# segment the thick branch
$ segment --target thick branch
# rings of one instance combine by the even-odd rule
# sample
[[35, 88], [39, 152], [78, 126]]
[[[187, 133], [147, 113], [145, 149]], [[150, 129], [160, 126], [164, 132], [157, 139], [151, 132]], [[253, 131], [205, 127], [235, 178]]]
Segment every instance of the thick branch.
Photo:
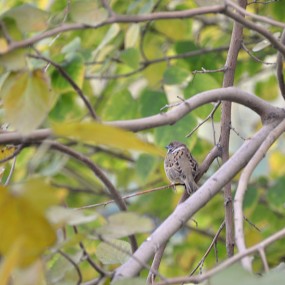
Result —
[[[246, 192], [248, 183], [252, 173], [258, 164], [264, 157], [265, 153], [267, 152], [269, 148], [276, 140], [285, 130], [285, 121], [283, 120], [276, 128], [271, 131], [265, 140], [250, 161], [243, 171], [241, 175], [235, 197], [234, 202], [235, 236], [236, 242], [238, 249], [240, 253], [246, 251], [245, 240], [244, 242], [243, 220], [244, 220], [243, 215], [243, 200], [245, 192]], [[247, 270], [252, 271], [251, 262], [251, 258], [243, 258], [242, 263], [243, 267]]]
[[154, 284], [159, 285], [179, 284], [187, 282], [192, 283], [200, 283], [226, 268], [238, 261], [242, 259], [244, 257], [252, 254], [255, 252], [265, 248], [269, 245], [285, 236], [285, 228], [283, 228], [283, 229], [277, 232], [268, 238], [257, 244], [251, 247], [244, 252], [243, 253], [239, 253], [228, 259], [214, 268], [210, 270], [204, 274], [198, 276], [177, 278], [169, 279], [165, 282], [164, 281], [157, 283]]
[[[238, 55], [241, 47], [242, 42], [243, 30], [243, 26], [235, 22], [233, 29], [231, 38], [229, 51], [227, 55], [226, 65], [226, 70], [224, 76], [223, 87], [229, 87], [234, 85], [234, 78], [236, 67]], [[234, 253], [234, 236], [233, 213], [232, 197], [231, 188], [231, 183], [229, 182], [224, 188], [224, 194], [225, 216], [226, 238], [226, 244], [227, 254], [230, 258]], [[222, 105], [221, 128], [220, 144], [222, 149], [222, 162], [225, 163], [229, 158], [230, 127], [231, 125], [231, 109], [232, 105], [231, 102], [223, 102]], [[239, 0], [238, 3], [241, 7], [246, 7], [246, 0]]]
[[[135, 258], [145, 262], [149, 260], [160, 246], [172, 236], [200, 209], [216, 194], [220, 191], [220, 189], [238, 173], [246, 164], [253, 155], [272, 129], [280, 122], [278, 121], [266, 125], [255, 134], [252, 139], [246, 141], [236, 153], [211, 177], [190, 197], [183, 203], [178, 206], [175, 210], [139, 248], [134, 254]], [[115, 279], [130, 277], [134, 276], [139, 273], [142, 267], [135, 259], [131, 258], [128, 261], [118, 268], [115, 275]]]
[[207, 103], [219, 101], [232, 101], [243, 105], [251, 109], [261, 116], [261, 118], [264, 122], [273, 116], [280, 117], [285, 117], [285, 111], [279, 108], [274, 107], [260, 98], [250, 93], [234, 87], [226, 88], [216, 89], [200, 93], [186, 100], [174, 109], [167, 112], [152, 116], [133, 120], [126, 120], [107, 122], [108, 124], [135, 132], [161, 126], [174, 124], [193, 110]]
[[[139, 131], [161, 126], [174, 124], [193, 110], [205, 104], [215, 101], [232, 101], [243, 105], [251, 109], [261, 116], [261, 119], [265, 122], [270, 121], [270, 119], [280, 119], [285, 117], [285, 113], [284, 109], [272, 106], [267, 102], [260, 98], [250, 93], [246, 92], [234, 87], [216, 89], [200, 93], [183, 102], [176, 108], [168, 112], [148, 117], [138, 119], [107, 122], [105, 123], [111, 125], [132, 131]], [[31, 132], [29, 135], [25, 136], [17, 132], [8, 132], [0, 134], [0, 144], [5, 144], [9, 143], [14, 144], [21, 144], [37, 142], [44, 140], [52, 136], [52, 131], [49, 129], [42, 129]]]

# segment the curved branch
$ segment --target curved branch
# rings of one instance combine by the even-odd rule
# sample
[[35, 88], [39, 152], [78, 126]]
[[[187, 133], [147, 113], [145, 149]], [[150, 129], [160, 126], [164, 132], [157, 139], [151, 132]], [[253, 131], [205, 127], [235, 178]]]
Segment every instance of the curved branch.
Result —
[[245, 141], [238, 151], [212, 176], [190, 197], [183, 203], [178, 206], [174, 211], [153, 233], [139, 248], [134, 254], [135, 259], [131, 258], [128, 261], [118, 268], [115, 274], [115, 279], [132, 277], [139, 273], [142, 268], [140, 264], [135, 260], [138, 259], [144, 262], [147, 262], [159, 248], [164, 243], [172, 236], [200, 209], [227, 183], [244, 167], [265, 139], [270, 132], [279, 122], [274, 121], [265, 125], [249, 140]]
[[51, 37], [61, 33], [75, 30], [90, 29], [94, 29], [115, 23], [135, 23], [166, 19], [189, 18], [199, 15], [207, 14], [211, 14], [222, 13], [226, 7], [223, 5], [212, 5], [214, 6], [201, 7], [194, 9], [179, 11], [157, 12], [149, 14], [133, 15], [120, 15], [114, 14], [104, 21], [95, 25], [90, 25], [78, 23], [73, 23], [63, 24], [57, 27], [41, 33], [22, 41], [15, 41], [11, 42], [6, 50], [0, 54], [5, 54], [19, 48], [27, 47], [36, 43], [43, 39]]
[[[249, 162], [243, 171], [240, 178], [234, 201], [234, 208], [235, 230], [235, 238], [238, 250], [242, 254], [246, 249], [244, 238], [243, 223], [243, 200], [245, 192], [246, 192], [248, 183], [252, 173], [258, 164], [264, 157], [265, 153], [267, 152], [269, 148], [276, 140], [285, 130], [285, 121], [283, 120], [276, 128], [271, 131], [265, 140]], [[242, 264], [245, 269], [252, 272], [251, 259], [247, 257], [247, 258], [242, 259]]]
[[107, 124], [132, 131], [140, 131], [160, 126], [176, 124], [175, 123], [179, 120], [195, 109], [205, 104], [218, 101], [232, 101], [243, 105], [251, 109], [259, 115], [264, 123], [273, 116], [279, 117], [281, 118], [285, 116], [285, 111], [280, 108], [274, 107], [260, 98], [250, 93], [234, 87], [229, 87], [225, 88], [216, 89], [200, 93], [184, 101], [174, 109], [167, 112], [143, 118], [131, 120], [126, 120], [107, 122]]
[[204, 274], [198, 276], [177, 278], [169, 279], [165, 282], [154, 283], [157, 285], [161, 285], [178, 284], [187, 282], [196, 284], [204, 281], [211, 277], [215, 274], [230, 266], [231, 265], [240, 260], [244, 257], [252, 254], [257, 251], [260, 251], [260, 249], [263, 249], [274, 242], [284, 237], [285, 235], [285, 228], [283, 228], [283, 229], [277, 232], [268, 238], [253, 246], [249, 248], [244, 252], [243, 253], [239, 253], [228, 259], [214, 268], [210, 270]]
[[[216, 89], [200, 93], [195, 96], [188, 99], [183, 102], [174, 109], [165, 113], [158, 114], [153, 116], [137, 119], [106, 122], [104, 123], [106, 124], [136, 132], [161, 126], [174, 124], [193, 110], [207, 103], [219, 101], [230, 101], [238, 103], [250, 108], [259, 115], [264, 123], [270, 122], [271, 119], [280, 119], [285, 117], [285, 110], [271, 105], [262, 99], [252, 94], [235, 87], [224, 88]], [[17, 132], [11, 132], [1, 133], [0, 138], [0, 144], [5, 144], [9, 143], [14, 144], [21, 144], [38, 142], [46, 139], [52, 137], [52, 130], [48, 129], [41, 129], [31, 132], [29, 135], [25, 136]]]
[[[98, 168], [96, 164], [94, 164], [92, 160], [80, 153], [68, 147], [57, 142], [51, 141], [50, 141], [46, 143], [48, 143], [50, 147], [61, 152], [66, 154], [74, 158], [88, 166], [93, 172], [102, 182], [107, 188], [109, 192], [115, 201], [120, 210], [125, 211], [127, 211], [127, 208], [125, 202], [120, 195], [114, 186], [108, 178], [101, 170], [102, 169]], [[133, 251], [136, 250], [137, 246], [137, 242], [134, 236], [132, 235], [133, 236], [129, 236], [129, 237]]]
[[[181, 11], [177, 11], [157, 12], [149, 14], [133, 15], [120, 15], [114, 14], [104, 21], [95, 25], [90, 25], [78, 23], [73, 23], [63, 24], [53, 29], [41, 33], [22, 41], [14, 41], [10, 43], [5, 51], [0, 53], [1, 54], [5, 54], [17, 49], [30, 46], [46, 38], [54, 36], [61, 33], [74, 30], [89, 29], [94, 29], [115, 23], [135, 23], [167, 19], [178, 19], [189, 18], [200, 15], [209, 14], [224, 14], [247, 27], [260, 33], [272, 43], [274, 47], [280, 51], [285, 56], [285, 47], [276, 40], [269, 32], [252, 22], [246, 20], [230, 10], [230, 3], [223, 5], [217, 5], [201, 7], [193, 9]], [[284, 28], [285, 28], [285, 23], [271, 20], [271, 24]], [[259, 17], [259, 20], [264, 22], [267, 21], [264, 17]]]
[[[281, 95], [283, 96], [283, 99], [285, 99], [285, 86], [283, 70], [283, 64], [285, 60], [285, 56], [278, 52], [277, 57], [277, 70], [276, 68], [277, 78], [278, 82], [280, 91], [281, 91]], [[280, 42], [284, 45], [285, 45], [285, 28], [281, 36]]]

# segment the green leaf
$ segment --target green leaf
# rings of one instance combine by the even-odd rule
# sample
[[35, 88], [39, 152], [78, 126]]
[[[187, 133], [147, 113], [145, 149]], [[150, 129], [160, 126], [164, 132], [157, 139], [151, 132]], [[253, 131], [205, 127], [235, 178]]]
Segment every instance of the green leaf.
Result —
[[135, 150], [157, 155], [164, 155], [164, 152], [160, 149], [137, 138], [133, 133], [117, 128], [111, 126], [98, 123], [94, 122], [83, 122], [81, 123], [57, 123], [52, 126], [53, 131], [55, 135], [68, 137], [82, 141], [92, 143], [109, 146], [126, 150]]
[[100, 23], [107, 19], [108, 15], [107, 11], [103, 8], [99, 7], [98, 2], [99, 1], [89, 0], [86, 0], [82, 1], [72, 2], [70, 6], [70, 15], [71, 19], [75, 22], [84, 24], [89, 25], [95, 25]]
[[136, 162], [136, 167], [137, 173], [143, 182], [147, 180], [149, 175], [153, 172], [156, 166], [156, 160], [154, 157], [147, 155], [143, 154], [141, 155], [140, 155]]
[[67, 92], [69, 93], [60, 94], [60, 95], [55, 105], [52, 109], [49, 114], [49, 116], [52, 120], [56, 121], [71, 120], [75, 120], [82, 117], [84, 115], [84, 111], [78, 103], [78, 95], [73, 92]]
[[280, 177], [277, 181], [277, 183], [266, 192], [268, 201], [270, 206], [275, 209], [277, 209], [284, 212], [285, 194], [284, 187], [285, 181], [285, 177]]
[[255, 87], [255, 93], [260, 97], [265, 100], [273, 100], [277, 99], [279, 93], [278, 89], [276, 76], [271, 76], [266, 80], [265, 80], [257, 82], [256, 86]]
[[225, 285], [229, 284], [229, 280], [231, 280], [230, 284], [235, 285], [243, 284], [250, 285], [258, 285], [279, 284], [283, 284], [284, 280], [284, 267], [278, 270], [277, 268], [270, 271], [262, 276], [257, 276], [246, 271], [245, 271], [240, 265], [236, 264], [218, 273], [210, 278], [210, 285]]
[[[62, 67], [65, 71], [79, 87], [80, 88], [82, 88], [83, 82], [84, 81], [85, 67], [84, 62], [81, 56], [77, 54], [72, 57], [72, 59], [62, 65]], [[51, 77], [52, 79], [52, 85], [55, 91], [59, 93], [66, 93], [74, 90], [73, 88], [67, 80], [61, 75], [59, 71], [55, 69], [52, 73]]]
[[133, 98], [130, 92], [126, 89], [122, 90], [113, 94], [111, 94], [106, 103], [103, 110], [102, 117], [105, 120], [111, 121], [115, 120], [119, 120], [123, 118], [126, 119], [133, 119], [135, 116], [137, 112], [137, 103]]
[[88, 215], [79, 210], [62, 207], [58, 206], [54, 206], [49, 209], [47, 213], [49, 221], [53, 224], [57, 225], [58, 228], [68, 224], [74, 226], [91, 222], [95, 220], [96, 220], [97, 216], [96, 214], [92, 214]]
[[163, 80], [164, 84], [171, 85], [175, 85], [183, 83], [189, 76], [190, 75], [189, 71], [186, 70], [176, 66], [171, 66], [166, 69], [163, 75]]
[[2, 65], [6, 70], [11, 71], [18, 71], [24, 69], [26, 66], [26, 50], [22, 49], [18, 49], [16, 50], [15, 50], [6, 54], [0, 55], [0, 65]]
[[96, 50], [93, 51], [93, 56], [96, 57], [96, 56], [102, 49], [103, 48], [112, 40], [117, 36], [120, 31], [120, 27], [117, 23], [111, 25], [103, 39], [100, 42], [100, 43], [96, 49]]
[[168, 102], [164, 92], [147, 89], [145, 89], [139, 98], [140, 102], [139, 106], [142, 117], [145, 117], [153, 115], [160, 113], [161, 108], [165, 106]]
[[133, 68], [136, 69], [139, 67], [139, 58], [140, 60], [139, 51], [135, 48], [128, 48], [121, 53], [120, 58], [124, 63]]
[[120, 212], [122, 213], [115, 214], [109, 217], [107, 224], [97, 229], [97, 232], [105, 237], [116, 238], [125, 237], [133, 234], [150, 232], [154, 227], [152, 220], [148, 218], [135, 213], [127, 212]]
[[3, 85], [0, 92], [0, 95], [3, 100], [6, 120], [21, 133], [26, 134], [37, 128], [43, 121], [48, 113], [52, 99], [49, 84], [45, 76], [44, 72], [40, 70], [32, 72], [13, 73], [8, 76]]
[[188, 139], [184, 137], [195, 127], [197, 123], [196, 118], [192, 115], [190, 114], [185, 117], [177, 122], [176, 124], [170, 126], [166, 126], [160, 127], [155, 129], [154, 134], [156, 143], [161, 146], [164, 147], [168, 145], [171, 141], [177, 140], [183, 142], [187, 144]]
[[63, 47], [61, 50], [62, 53], [70, 54], [74, 54], [75, 53], [80, 49], [81, 45], [81, 39], [78, 37], [76, 37], [73, 39], [68, 43], [64, 46]]
[[135, 47], [139, 37], [140, 33], [140, 25], [138, 24], [131, 24], [126, 32], [125, 41], [125, 47], [128, 48], [126, 49]]
[[2, 17], [8, 17], [14, 19], [16, 22], [18, 27], [22, 33], [33, 32], [38, 32], [43, 30], [47, 28], [47, 23], [49, 15], [48, 13], [33, 6], [29, 4], [25, 4], [18, 6], [7, 11]]
[[156, 21], [154, 24], [155, 28], [161, 33], [166, 35], [169, 38], [175, 41], [189, 38], [189, 35], [191, 35], [191, 28], [190, 21], [186, 19], [175, 19], [170, 21], [172, 22], [170, 24], [169, 20], [164, 20]]
[[[197, 74], [184, 90], [184, 94], [185, 98], [189, 98], [199, 93], [209, 90], [219, 88], [220, 86], [216, 79], [212, 76], [208, 74]], [[213, 104], [206, 104], [193, 111], [193, 115], [194, 115], [202, 119], [207, 117], [210, 113], [213, 110], [214, 106]], [[219, 121], [220, 117], [219, 115], [220, 113], [220, 109], [217, 109], [215, 113], [214, 119]]]
[[104, 264], [122, 264], [127, 261], [132, 253], [131, 250], [130, 244], [126, 241], [118, 240], [112, 239], [114, 240], [108, 240], [108, 243], [104, 242], [101, 242], [98, 246], [96, 250], [96, 255], [99, 260]]

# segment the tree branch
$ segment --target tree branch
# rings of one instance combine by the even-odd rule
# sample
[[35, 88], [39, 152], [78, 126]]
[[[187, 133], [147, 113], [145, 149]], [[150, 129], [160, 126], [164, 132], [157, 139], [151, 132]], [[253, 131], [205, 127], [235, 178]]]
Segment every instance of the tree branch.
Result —
[[[74, 158], [88, 166], [93, 172], [102, 182], [107, 188], [109, 192], [115, 201], [120, 210], [125, 211], [127, 211], [127, 208], [125, 202], [122, 198], [117, 190], [111, 182], [107, 177], [101, 170], [101, 169], [94, 164], [92, 160], [80, 153], [68, 147], [57, 142], [52, 141], [48, 141], [50, 142], [46, 142], [50, 145], [50, 147], [56, 150], [66, 154]], [[129, 237], [130, 241], [133, 251], [135, 251], [137, 247], [137, 242], [134, 236], [133, 235]]]
[[284, 237], [285, 235], [285, 228], [284, 228], [261, 242], [251, 247], [244, 252], [243, 253], [239, 253], [228, 259], [214, 268], [210, 270], [206, 273], [198, 276], [177, 278], [169, 279], [165, 282], [164, 281], [157, 283], [154, 284], [159, 285], [179, 284], [184, 282], [195, 283], [200, 283], [226, 268], [245, 257], [246, 256], [250, 255], [257, 251], [266, 247], [276, 241]]
[[[234, 82], [234, 78], [236, 67], [238, 55], [241, 47], [243, 35], [243, 26], [235, 22], [232, 33], [229, 50], [227, 55], [227, 59], [225, 64], [226, 68], [224, 75], [223, 87], [228, 87], [233, 86]], [[234, 255], [234, 236], [233, 213], [231, 185], [230, 181], [224, 188], [224, 197], [225, 217], [226, 239], [226, 246], [228, 258]], [[231, 107], [232, 103], [223, 101], [222, 105], [221, 128], [220, 143], [222, 150], [222, 162], [225, 163], [229, 158], [229, 147], [231, 124]], [[245, 0], [239, 0], [237, 4], [245, 9], [247, 1]]]
[[[229, 2], [225, 5], [217, 5], [201, 7], [193, 9], [181, 11], [175, 11], [157, 12], [149, 14], [133, 15], [120, 15], [114, 14], [112, 15], [104, 21], [95, 25], [90, 25], [78, 23], [73, 23], [63, 24], [57, 27], [31, 37], [22, 41], [14, 41], [10, 43], [7, 49], [0, 54], [5, 54], [14, 50], [30, 46], [38, 42], [43, 39], [68, 31], [86, 29], [94, 29], [115, 23], [135, 23], [167, 19], [177, 19], [190, 18], [196, 16], [207, 14], [224, 14], [229, 17], [247, 27], [261, 34], [271, 42], [273, 46], [277, 49], [285, 56], [285, 47], [267, 31], [258, 25], [243, 18], [230, 10], [233, 3]], [[281, 22], [271, 20], [270, 24], [284, 28], [285, 28], [285, 24]], [[259, 21], [268, 21], [263, 17], [259, 17]]]
[[[278, 82], [280, 91], [283, 98], [285, 101], [285, 86], [283, 70], [283, 64], [285, 61], [285, 56], [278, 52], [277, 57], [277, 70], [276, 68], [277, 78]], [[281, 36], [280, 42], [284, 45], [285, 45], [285, 27]]]
[[94, 120], [98, 120], [98, 118], [91, 104], [84, 94], [83, 93], [81, 89], [76, 83], [64, 69], [62, 66], [48, 58], [42, 55], [36, 55], [30, 54], [29, 57], [37, 59], [42, 60], [50, 64], [55, 67], [62, 76], [72, 87], [82, 100], [84, 103], [91, 116]]
[[[246, 249], [244, 237], [243, 224], [244, 217], [243, 216], [243, 202], [245, 191], [246, 193], [248, 183], [252, 173], [258, 164], [264, 157], [264, 156], [270, 147], [276, 140], [285, 130], [285, 121], [283, 120], [278, 126], [271, 131], [262, 144], [256, 152], [243, 171], [240, 178], [234, 201], [234, 209], [235, 231], [235, 238], [238, 250], [242, 254]], [[242, 264], [245, 269], [252, 272], [251, 259], [247, 257], [242, 260]]]
[[138, 119], [107, 122], [105, 123], [108, 124], [135, 132], [161, 126], [174, 124], [193, 110], [205, 104], [220, 101], [230, 101], [238, 103], [250, 108], [260, 116], [263, 122], [265, 122], [273, 116], [280, 117], [285, 117], [285, 111], [280, 108], [274, 107], [262, 99], [250, 93], [234, 87], [229, 87], [227, 88], [223, 88], [202, 92], [184, 101], [175, 108], [167, 112], [148, 117]]
[[265, 139], [269, 133], [279, 122], [274, 121], [264, 126], [249, 140], [245, 141], [238, 151], [213, 175], [190, 197], [183, 203], [178, 206], [174, 211], [150, 236], [139, 248], [134, 254], [135, 260], [131, 258], [117, 269], [115, 275], [115, 280], [121, 278], [132, 277], [138, 274], [142, 268], [140, 264], [135, 259], [138, 259], [146, 263], [160, 247], [165, 242], [172, 236], [200, 209], [216, 194], [220, 191], [222, 187], [236, 175], [247, 163]]

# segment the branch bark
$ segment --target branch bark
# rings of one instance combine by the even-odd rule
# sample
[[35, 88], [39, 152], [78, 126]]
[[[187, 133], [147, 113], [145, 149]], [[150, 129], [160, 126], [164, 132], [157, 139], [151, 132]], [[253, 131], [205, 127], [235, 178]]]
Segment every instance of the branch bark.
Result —
[[[238, 55], [242, 44], [243, 26], [235, 22], [230, 43], [230, 47], [227, 55], [226, 66], [223, 83], [223, 87], [233, 86], [234, 82], [234, 78], [237, 62]], [[226, 246], [228, 258], [234, 255], [234, 236], [233, 213], [232, 197], [231, 188], [231, 183], [229, 182], [224, 189], [224, 196], [225, 216], [226, 238]], [[222, 105], [221, 128], [220, 144], [222, 149], [222, 162], [225, 163], [229, 158], [229, 147], [231, 124], [231, 102], [223, 102]], [[237, 4], [243, 8], [246, 8], [247, 0], [239, 0]]]
[[122, 278], [132, 277], [137, 275], [143, 267], [136, 260], [138, 259], [144, 262], [148, 261], [164, 242], [168, 240], [174, 234], [200, 209], [227, 183], [244, 167], [270, 132], [280, 121], [274, 121], [265, 125], [249, 140], [245, 141], [238, 151], [213, 175], [190, 197], [183, 203], [178, 206], [175, 210], [147, 239], [134, 254], [135, 259], [131, 258], [117, 269], [114, 278], [116, 280]]
[[[241, 253], [245, 252], [246, 248], [244, 236], [243, 225], [244, 216], [243, 215], [243, 201], [244, 195], [246, 191], [249, 180], [252, 173], [258, 164], [264, 157], [264, 156], [270, 147], [276, 140], [285, 130], [285, 121], [283, 120], [278, 126], [269, 133], [265, 140], [244, 169], [241, 175], [238, 186], [235, 196], [234, 203], [234, 209], [235, 231], [235, 238], [238, 250]], [[252, 263], [250, 258], [246, 257], [242, 260], [242, 265], [247, 271], [252, 271]]]

